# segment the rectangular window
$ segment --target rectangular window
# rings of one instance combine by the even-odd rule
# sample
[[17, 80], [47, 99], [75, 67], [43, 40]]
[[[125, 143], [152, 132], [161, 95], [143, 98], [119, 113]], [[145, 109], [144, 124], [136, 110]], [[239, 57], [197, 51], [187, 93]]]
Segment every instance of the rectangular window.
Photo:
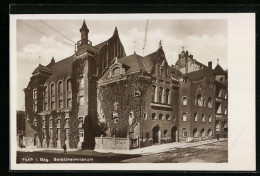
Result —
[[59, 100], [59, 108], [62, 108], [63, 106], [63, 100]]
[[79, 105], [84, 105], [84, 98], [85, 97], [81, 96], [79, 98]]
[[183, 121], [187, 121], [187, 113], [183, 113]]
[[70, 97], [68, 100], [67, 98], [67, 106], [70, 107], [72, 106], [72, 102]]
[[84, 117], [79, 117], [79, 124], [83, 124], [84, 123], [83, 118]]
[[55, 102], [53, 100], [51, 103], [51, 109], [55, 109]]
[[37, 90], [35, 88], [33, 91], [33, 99], [37, 99]]
[[83, 142], [84, 140], [84, 129], [80, 128], [79, 131], [79, 136], [80, 142]]

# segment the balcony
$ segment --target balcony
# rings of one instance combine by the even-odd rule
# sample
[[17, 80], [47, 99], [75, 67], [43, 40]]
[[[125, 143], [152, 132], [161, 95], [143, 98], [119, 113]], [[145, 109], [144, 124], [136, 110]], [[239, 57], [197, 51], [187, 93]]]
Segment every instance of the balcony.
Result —
[[[82, 45], [82, 43], [80, 39], [77, 43], [77, 47], [78, 47]], [[87, 44], [91, 46], [92, 46], [92, 42], [88, 40]]]
[[158, 108], [162, 109], [160, 108], [168, 109], [172, 109], [172, 106], [169, 104], [165, 104], [153, 102], [151, 104], [152, 107]]

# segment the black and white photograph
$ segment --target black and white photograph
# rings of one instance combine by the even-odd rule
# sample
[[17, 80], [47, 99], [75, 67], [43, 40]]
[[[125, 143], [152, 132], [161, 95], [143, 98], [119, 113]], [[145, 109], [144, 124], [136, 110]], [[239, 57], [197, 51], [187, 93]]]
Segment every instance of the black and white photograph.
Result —
[[[254, 90], [254, 32], [254, 14], [236, 14], [145, 14], [87, 15], [18, 15], [11, 18], [12, 33], [11, 44], [11, 62], [16, 66], [11, 68], [11, 116], [11, 161], [13, 168], [39, 170], [43, 167], [50, 169], [90, 170], [108, 164], [101, 169], [170, 170], [211, 170], [220, 169], [224, 170], [237, 169], [254, 169], [255, 146], [254, 127], [254, 113], [252, 105], [254, 97], [249, 92]], [[240, 106], [239, 101], [244, 101], [244, 107]], [[246, 94], [241, 94], [239, 89], [245, 90]], [[239, 168], [241, 163], [246, 163]]]

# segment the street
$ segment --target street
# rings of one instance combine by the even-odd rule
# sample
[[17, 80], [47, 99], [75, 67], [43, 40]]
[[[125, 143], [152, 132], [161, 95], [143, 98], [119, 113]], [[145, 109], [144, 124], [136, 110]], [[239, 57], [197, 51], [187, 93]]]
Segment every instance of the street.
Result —
[[70, 151], [66, 153], [60, 150], [46, 150], [30, 152], [17, 151], [17, 163], [117, 163], [121, 162], [126, 163], [219, 163], [228, 162], [228, 148], [227, 141], [220, 141], [213, 143], [185, 148], [176, 148], [172, 150], [165, 152], [154, 154], [145, 155], [137, 154], [127, 154], [105, 153], [100, 153], [90, 150], [84, 150]]

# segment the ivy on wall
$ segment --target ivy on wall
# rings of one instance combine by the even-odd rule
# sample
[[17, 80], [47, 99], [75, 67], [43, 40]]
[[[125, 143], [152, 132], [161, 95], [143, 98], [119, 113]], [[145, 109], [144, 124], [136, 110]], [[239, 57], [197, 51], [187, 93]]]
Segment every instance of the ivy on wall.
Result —
[[69, 147], [72, 148], [77, 148], [77, 145], [79, 141], [79, 137], [78, 124], [79, 126], [78, 117], [78, 113], [79, 107], [78, 98], [79, 86], [78, 77], [84, 73], [84, 68], [86, 63], [86, 59], [85, 58], [81, 58], [74, 61], [72, 67], [72, 74], [71, 78], [72, 92], [72, 108], [70, 112], [69, 113], [70, 118], [69, 119], [70, 130], [69, 135]]
[[[151, 79], [146, 78], [141, 76], [138, 72], [127, 76], [127, 79], [100, 86], [98, 93], [98, 97], [101, 101], [101, 107], [103, 111], [112, 136], [121, 137], [126, 138], [130, 127], [135, 127], [140, 120], [142, 115], [141, 109], [144, 109], [146, 101], [145, 102], [146, 96], [151, 84]], [[114, 123], [112, 118], [114, 107], [113, 107], [115, 102], [118, 102], [118, 111], [117, 111], [119, 119], [119, 123]], [[131, 111], [134, 113], [134, 117], [133, 122], [131, 126], [129, 126], [129, 115]], [[140, 97], [134, 95], [138, 91], [142, 93]]]
[[46, 123], [45, 127], [46, 131], [46, 139], [47, 147], [49, 147], [50, 140], [49, 127], [49, 123], [50, 115], [45, 115], [45, 119]]

